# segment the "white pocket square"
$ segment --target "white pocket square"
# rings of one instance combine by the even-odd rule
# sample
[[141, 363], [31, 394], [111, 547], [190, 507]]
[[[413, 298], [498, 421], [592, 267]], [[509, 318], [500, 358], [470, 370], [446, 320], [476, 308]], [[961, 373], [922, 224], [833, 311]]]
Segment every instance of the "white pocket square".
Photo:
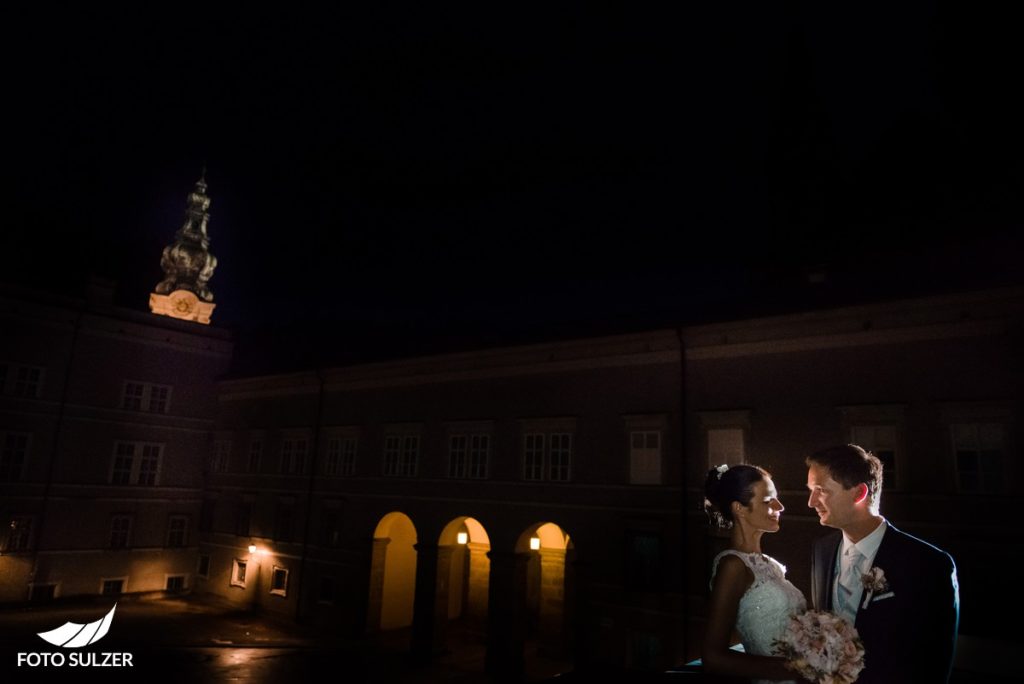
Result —
[[890, 591], [876, 596], [872, 599], [872, 603], [893, 597], [896, 594], [892, 591]]

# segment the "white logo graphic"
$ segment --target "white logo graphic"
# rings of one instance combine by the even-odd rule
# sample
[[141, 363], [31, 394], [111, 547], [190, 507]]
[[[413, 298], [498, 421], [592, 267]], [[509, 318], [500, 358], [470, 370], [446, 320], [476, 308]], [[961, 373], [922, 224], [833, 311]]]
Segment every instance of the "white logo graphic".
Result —
[[101, 619], [84, 625], [72, 622], [67, 622], [56, 629], [38, 634], [42, 639], [53, 645], [65, 648], [78, 648], [92, 644], [98, 641], [106, 635], [109, 629], [117, 604]]

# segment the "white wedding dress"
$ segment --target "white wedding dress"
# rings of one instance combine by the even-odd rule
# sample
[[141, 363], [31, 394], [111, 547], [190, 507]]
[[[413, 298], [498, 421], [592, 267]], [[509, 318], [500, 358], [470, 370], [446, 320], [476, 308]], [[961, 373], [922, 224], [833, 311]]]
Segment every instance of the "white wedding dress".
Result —
[[737, 612], [736, 627], [740, 635], [745, 652], [756, 655], [773, 655], [772, 642], [786, 630], [790, 616], [806, 611], [806, 600], [801, 591], [785, 578], [786, 568], [779, 562], [763, 554], [725, 550], [714, 559], [712, 570], [712, 585], [720, 560], [727, 555], [734, 555], [740, 558], [753, 574], [754, 581], [741, 598]]

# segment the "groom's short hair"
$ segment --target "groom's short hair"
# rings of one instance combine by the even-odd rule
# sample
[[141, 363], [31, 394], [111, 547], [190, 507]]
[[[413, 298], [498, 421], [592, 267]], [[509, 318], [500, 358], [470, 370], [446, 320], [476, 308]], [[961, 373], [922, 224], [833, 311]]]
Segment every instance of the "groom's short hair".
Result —
[[883, 481], [883, 465], [878, 458], [858, 445], [849, 444], [826, 448], [816, 452], [806, 459], [806, 465], [816, 464], [827, 468], [832, 478], [847, 490], [864, 482], [868, 488], [868, 503], [871, 508], [878, 508]]

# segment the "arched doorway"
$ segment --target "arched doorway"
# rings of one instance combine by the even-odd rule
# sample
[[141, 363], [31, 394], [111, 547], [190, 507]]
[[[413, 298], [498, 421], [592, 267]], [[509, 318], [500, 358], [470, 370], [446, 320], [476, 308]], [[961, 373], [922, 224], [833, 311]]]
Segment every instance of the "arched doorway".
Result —
[[386, 515], [380, 520], [374, 532], [371, 566], [368, 614], [368, 627], [370, 631], [399, 629], [412, 625], [416, 577], [417, 554], [414, 547], [417, 541], [416, 529], [409, 517], [403, 513], [395, 511]]
[[467, 627], [482, 630], [486, 626], [490, 569], [490, 560], [487, 555], [490, 550], [490, 541], [485, 529], [476, 519], [469, 517], [459, 517], [448, 523], [439, 537], [438, 591], [447, 593], [447, 598], [439, 596], [440, 603], [447, 607], [443, 612], [449, 621], [459, 620]]
[[572, 553], [573, 545], [569, 536], [558, 524], [547, 522], [533, 525], [521, 534], [516, 545], [516, 552], [529, 554], [526, 576], [527, 630], [528, 639], [536, 641], [538, 653], [554, 657], [566, 656], [570, 648], [569, 614], [567, 596], [572, 583], [571, 566], [566, 563], [567, 555]]

